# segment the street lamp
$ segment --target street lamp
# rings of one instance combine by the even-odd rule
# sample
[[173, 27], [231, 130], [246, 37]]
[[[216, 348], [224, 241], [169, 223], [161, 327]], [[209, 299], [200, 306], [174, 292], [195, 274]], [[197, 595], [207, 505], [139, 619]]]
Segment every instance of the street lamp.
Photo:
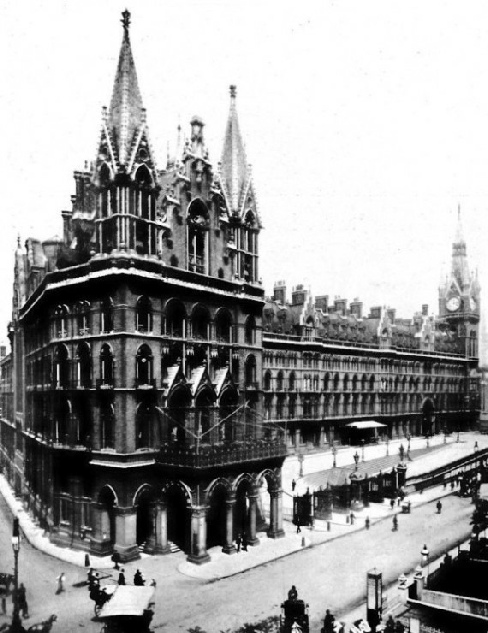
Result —
[[336, 465], [336, 459], [337, 449], [334, 445], [332, 448], [333, 462], [333, 466], [335, 469]]
[[18, 631], [23, 631], [23, 628], [21, 624], [19, 612], [18, 595], [18, 559], [20, 546], [19, 527], [19, 519], [15, 516], [13, 520], [12, 543], [12, 547], [14, 554], [14, 601], [12, 620], [11, 632], [14, 633]]
[[409, 433], [407, 433], [406, 438], [408, 443], [407, 452], [407, 456], [410, 457], [410, 448], [411, 434]]
[[358, 462], [360, 457], [356, 449], [356, 453], [353, 456], [355, 463], [355, 469], [357, 472], [358, 468]]
[[386, 454], [388, 457], [389, 453], [389, 437], [387, 433], [386, 438]]
[[422, 563], [427, 566], [427, 581], [428, 583], [429, 571], [429, 550], [426, 544], [425, 543], [421, 551], [422, 559]]
[[362, 458], [363, 463], [364, 461], [364, 450], [365, 440], [363, 439], [361, 439]]

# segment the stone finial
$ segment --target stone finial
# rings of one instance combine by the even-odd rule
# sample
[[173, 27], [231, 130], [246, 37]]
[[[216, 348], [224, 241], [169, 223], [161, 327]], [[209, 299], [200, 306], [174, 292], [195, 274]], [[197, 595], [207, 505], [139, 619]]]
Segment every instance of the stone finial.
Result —
[[233, 100], [236, 96], [236, 93], [237, 89], [236, 85], [230, 85], [229, 89], [230, 91], [230, 95]]
[[130, 24], [131, 16], [130, 12], [126, 9], [125, 10], [122, 14], [122, 18], [121, 22], [123, 26], [125, 33], [128, 34]]

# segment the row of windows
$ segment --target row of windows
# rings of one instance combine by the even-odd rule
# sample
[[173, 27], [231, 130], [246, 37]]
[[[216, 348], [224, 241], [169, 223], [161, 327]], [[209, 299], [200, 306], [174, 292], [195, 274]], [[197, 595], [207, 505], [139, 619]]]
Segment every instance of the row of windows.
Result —
[[324, 355], [317, 352], [304, 352], [300, 355], [296, 352], [278, 352], [264, 351], [263, 356], [264, 366], [287, 367], [296, 367], [300, 366], [304, 368], [327, 369], [374, 372], [408, 374], [426, 374], [463, 376], [463, 366], [437, 362], [404, 361], [389, 359], [357, 358], [339, 355]]
[[[85, 341], [77, 346], [75, 359], [70, 359], [67, 345], [57, 345], [52, 360], [49, 356], [27, 361], [27, 384], [34, 385], [53, 384], [54, 388], [67, 388], [74, 386], [81, 388], [92, 388], [92, 360], [90, 346]], [[148, 385], [155, 386], [154, 375], [154, 358], [150, 345], [144, 344], [138, 348], [135, 359], [135, 376], [137, 385]], [[99, 357], [99, 375], [100, 385], [114, 385], [114, 358], [111, 346], [106, 343], [102, 345]], [[256, 358], [252, 353], [245, 358], [244, 369], [244, 378], [245, 386], [257, 388], [256, 365]], [[175, 359], [164, 353], [161, 357], [161, 378], [163, 382], [167, 377], [169, 367], [175, 363]], [[185, 362], [189, 370], [206, 363], [206, 356], [193, 355]], [[222, 366], [227, 365], [226, 358], [213, 358], [210, 364], [214, 374]], [[232, 361], [234, 378], [238, 380], [238, 371], [239, 367], [238, 358]]]
[[[419, 394], [404, 395], [402, 398], [373, 394], [362, 396], [340, 395], [320, 397], [319, 395], [298, 398], [294, 396], [265, 396], [264, 403], [264, 416], [266, 420], [279, 419], [326, 418], [338, 416], [343, 417], [353, 415], [378, 414], [419, 413], [424, 398]], [[462, 409], [465, 403], [463, 394], [446, 394], [434, 398], [436, 409], [441, 411]]]
[[[162, 320], [162, 334], [175, 337], [183, 337], [206, 340], [210, 339], [213, 325], [216, 341], [229, 343], [236, 342], [237, 334], [235, 330], [236, 326], [229, 311], [222, 309], [218, 309], [213, 323], [208, 309], [200, 304], [194, 307], [189, 318], [183, 303], [176, 300], [171, 300], [166, 307], [165, 314], [166, 318]], [[86, 301], [81, 301], [74, 306], [71, 320], [69, 308], [65, 305], [60, 305], [55, 309], [53, 319], [53, 337], [58, 338], [64, 338], [69, 336], [68, 323], [72, 322], [72, 334], [82, 336], [89, 334], [94, 324], [90, 322], [90, 304]], [[135, 327], [138, 332], [152, 332], [154, 328], [153, 318], [155, 314], [151, 300], [146, 296], [142, 296], [137, 299]], [[114, 331], [113, 303], [110, 298], [102, 302], [100, 309], [100, 332], [106, 332]], [[244, 325], [244, 334], [245, 344], [255, 344], [256, 319], [252, 316], [248, 316]]]
[[[434, 379], [427, 377], [423, 379], [405, 376], [386, 379], [382, 378], [377, 382], [375, 375], [350, 376], [346, 373], [341, 379], [338, 373], [333, 376], [327, 373], [323, 376], [308, 374], [303, 374], [301, 383], [303, 391], [373, 391], [377, 388], [381, 391], [445, 391], [464, 391], [465, 379], [444, 378]], [[284, 372], [279, 371], [275, 378], [269, 370], [264, 373], [263, 384], [263, 389], [267, 391], [273, 390], [282, 391], [286, 389], [290, 391], [300, 390], [300, 380], [293, 371], [285, 378]]]

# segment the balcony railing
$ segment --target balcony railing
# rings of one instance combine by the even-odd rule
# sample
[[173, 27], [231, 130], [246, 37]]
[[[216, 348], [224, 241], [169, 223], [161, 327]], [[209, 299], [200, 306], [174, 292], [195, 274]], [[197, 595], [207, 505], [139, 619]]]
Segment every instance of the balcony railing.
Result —
[[287, 456], [287, 449], [283, 440], [257, 440], [252, 442], [237, 442], [230, 444], [213, 445], [209, 446], [201, 445], [197, 449], [195, 445], [187, 447], [177, 443], [167, 443], [162, 445], [157, 460], [161, 464], [195, 468], [206, 468], [259, 460], [270, 458]]
[[156, 380], [153, 378], [149, 379], [144, 379], [146, 380], [138, 379], [136, 381], [136, 388], [140, 390], [148, 390], [155, 389], [156, 387]]
[[114, 382], [112, 378], [112, 380], [104, 379], [97, 379], [96, 382], [96, 387], [97, 389], [106, 390], [110, 390], [114, 388]]

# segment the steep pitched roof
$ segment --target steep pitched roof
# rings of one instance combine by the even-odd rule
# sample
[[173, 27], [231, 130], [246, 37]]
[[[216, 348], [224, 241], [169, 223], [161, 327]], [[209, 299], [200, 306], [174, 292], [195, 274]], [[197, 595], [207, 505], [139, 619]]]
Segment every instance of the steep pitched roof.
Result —
[[234, 214], [241, 214], [244, 201], [247, 193], [251, 186], [251, 170], [248, 164], [244, 145], [239, 128], [236, 106], [236, 86], [230, 86], [230, 93], [231, 99], [221, 159], [220, 177], [223, 191], [230, 209]]
[[130, 14], [127, 10], [123, 12], [122, 24], [124, 28], [124, 32], [108, 115], [107, 126], [119, 165], [126, 165], [130, 158], [131, 145], [137, 132], [145, 122], [145, 111], [143, 107], [142, 99], [138, 84], [137, 75], [131, 48], [129, 34]]

